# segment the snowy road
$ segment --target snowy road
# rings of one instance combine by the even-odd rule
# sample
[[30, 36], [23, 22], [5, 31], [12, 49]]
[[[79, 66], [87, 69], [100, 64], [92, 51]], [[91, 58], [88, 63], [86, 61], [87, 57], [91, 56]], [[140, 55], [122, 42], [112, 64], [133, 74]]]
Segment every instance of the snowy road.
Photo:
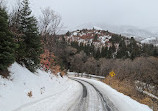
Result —
[[73, 79], [78, 82], [82, 85], [83, 89], [82, 98], [81, 96], [79, 104], [76, 107], [74, 111], [118, 111], [110, 101], [104, 97], [102, 93], [93, 85], [86, 81], [78, 79]]
[[[87, 95], [85, 101], [80, 100], [81, 105], [79, 105], [77, 110], [76, 111], [153, 111], [149, 107], [134, 100], [128, 96], [125, 95], [117, 91], [104, 83], [101, 82], [97, 80], [84, 78], [79, 78], [75, 77], [74, 79], [78, 79], [76, 80], [81, 83], [84, 88], [84, 85], [85, 86], [87, 91]], [[82, 106], [82, 104], [86, 104], [88, 106]], [[83, 87], [83, 93], [84, 92], [85, 92], [84, 89]], [[82, 94], [83, 95], [84, 93]], [[83, 107], [83, 110], [82, 109]]]
[[148, 106], [141, 104], [130, 98], [120, 93], [103, 83], [96, 80], [83, 78], [71, 78], [71, 80], [69, 80], [70, 84], [65, 90], [55, 95], [53, 95], [38, 101], [22, 106], [14, 111], [152, 111]]

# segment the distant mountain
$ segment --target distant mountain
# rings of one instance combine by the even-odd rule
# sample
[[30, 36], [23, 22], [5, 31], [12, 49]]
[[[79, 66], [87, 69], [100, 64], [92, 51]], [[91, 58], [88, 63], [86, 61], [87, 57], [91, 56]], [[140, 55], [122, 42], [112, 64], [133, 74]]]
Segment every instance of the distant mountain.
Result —
[[93, 27], [97, 29], [107, 30], [114, 33], [120, 34], [124, 36], [130, 37], [134, 37], [137, 41], [139, 41], [143, 43], [147, 43], [158, 44], [158, 40], [157, 42], [158, 37], [158, 33], [156, 33], [156, 28], [153, 29], [153, 31], [151, 27], [149, 31], [149, 29], [142, 29], [132, 26], [117, 26], [113, 25], [97, 24], [88, 23], [86, 24], [85, 24], [78, 26], [75, 27], [70, 29], [70, 31], [78, 29], [82, 29], [86, 28], [88, 29], [92, 29]]
[[158, 37], [158, 27], [148, 27], [144, 29], [147, 30], [151, 32], [151, 33], [155, 33]]

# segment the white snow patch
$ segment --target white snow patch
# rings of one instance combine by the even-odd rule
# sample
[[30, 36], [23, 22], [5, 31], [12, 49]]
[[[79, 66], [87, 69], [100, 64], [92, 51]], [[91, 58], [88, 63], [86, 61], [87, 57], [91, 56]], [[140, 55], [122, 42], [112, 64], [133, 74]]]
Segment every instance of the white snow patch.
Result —
[[74, 36], [78, 36], [76, 35], [79, 33], [75, 32], [73, 34]]
[[[66, 76], [62, 78], [59, 76], [57, 77], [52, 74], [49, 71], [48, 73], [37, 69], [37, 73], [33, 73], [31, 72], [27, 69], [16, 63], [14, 63], [9, 69], [11, 76], [9, 80], [5, 79], [0, 76], [0, 111], [50, 111], [64, 111], [66, 110], [74, 104], [75, 104], [75, 100], [76, 102], [80, 96], [81, 92], [82, 92], [80, 84], [67, 78]], [[32, 92], [32, 97], [29, 97], [28, 94], [31, 90]], [[76, 95], [74, 96], [72, 98], [72, 95]]]
[[94, 29], [99, 30], [104, 30], [102, 28], [95, 26], [93, 26]]

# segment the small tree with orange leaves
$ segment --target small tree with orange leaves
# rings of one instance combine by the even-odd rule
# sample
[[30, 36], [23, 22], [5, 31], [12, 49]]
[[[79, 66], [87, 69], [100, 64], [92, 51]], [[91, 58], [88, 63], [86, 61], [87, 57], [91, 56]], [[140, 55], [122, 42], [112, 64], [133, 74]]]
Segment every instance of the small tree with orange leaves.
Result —
[[44, 52], [45, 53], [41, 54], [41, 62], [40, 62], [42, 66], [43, 70], [47, 71], [52, 69], [52, 68], [55, 64], [55, 60], [54, 62], [55, 57], [54, 54], [50, 53], [48, 50], [44, 50]]

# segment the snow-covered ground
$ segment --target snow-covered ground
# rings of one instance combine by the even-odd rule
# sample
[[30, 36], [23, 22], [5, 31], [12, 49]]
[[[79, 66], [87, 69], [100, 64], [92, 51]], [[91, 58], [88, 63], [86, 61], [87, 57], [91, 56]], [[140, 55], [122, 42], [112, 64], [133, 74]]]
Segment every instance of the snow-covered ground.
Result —
[[[54, 75], [49, 72], [48, 73], [43, 71], [39, 70], [38, 69], [36, 73], [32, 73], [24, 67], [16, 63], [9, 67], [9, 69], [11, 76], [9, 79], [5, 79], [0, 76], [0, 111], [75, 111], [76, 106], [80, 106], [80, 100], [82, 96], [84, 93], [83, 89], [83, 85], [73, 80], [72, 80], [65, 76], [63, 78], [59, 76], [58, 77]], [[96, 80], [83, 78], [78, 78], [88, 82], [83, 84], [86, 86], [87, 93], [90, 88], [92, 88], [91, 84], [106, 98], [112, 102], [114, 106], [115, 107], [120, 111], [153, 111], [147, 106], [139, 103], [129, 97], [124, 95], [125, 94], [120, 93], [113, 89], [109, 86], [103, 83]], [[88, 98], [93, 98], [94, 96], [99, 97], [96, 95], [88, 93]], [[94, 99], [86, 99], [90, 102], [89, 103], [93, 104], [93, 100], [96, 100]], [[90, 107], [87, 109], [91, 109]], [[89, 85], [87, 84], [90, 83]], [[92, 111], [94, 110], [89, 110]]]
[[[76, 102], [80, 96], [82, 92], [82, 88], [80, 84], [65, 77], [61, 78], [60, 76], [57, 77], [50, 73], [49, 73], [39, 70], [34, 74], [32, 73], [24, 67], [16, 63], [14, 63], [9, 69], [11, 76], [9, 79], [5, 79], [0, 76], [0, 111], [67, 111], [68, 108], [75, 104], [75, 100]], [[27, 94], [31, 92], [32, 92], [32, 96], [30, 98]]]

